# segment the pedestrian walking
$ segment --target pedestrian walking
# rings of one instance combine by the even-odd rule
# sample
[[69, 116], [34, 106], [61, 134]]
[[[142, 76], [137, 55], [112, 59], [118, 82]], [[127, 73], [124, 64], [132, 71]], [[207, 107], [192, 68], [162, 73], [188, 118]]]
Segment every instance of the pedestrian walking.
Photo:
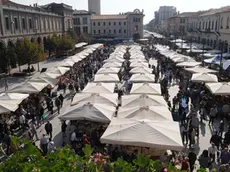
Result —
[[8, 80], [6, 79], [4, 79], [5, 91], [8, 91]]
[[31, 132], [32, 136], [31, 136], [33, 140], [34, 135], [36, 137], [36, 141], [39, 140], [38, 133], [37, 135], [36, 127], [34, 122], [32, 122], [31, 127]]
[[61, 93], [59, 96], [60, 97], [58, 97], [61, 103], [61, 108], [63, 105], [64, 97]]
[[52, 139], [52, 133], [53, 129], [52, 124], [48, 121], [45, 126], [45, 129], [48, 136]]
[[61, 102], [62, 101], [58, 98], [57, 97], [55, 101], [55, 105], [57, 108], [58, 114], [60, 114]]
[[44, 134], [43, 135], [43, 136], [40, 141], [40, 147], [42, 151], [44, 157], [45, 155], [46, 157], [48, 150], [48, 144], [49, 140], [47, 136]]

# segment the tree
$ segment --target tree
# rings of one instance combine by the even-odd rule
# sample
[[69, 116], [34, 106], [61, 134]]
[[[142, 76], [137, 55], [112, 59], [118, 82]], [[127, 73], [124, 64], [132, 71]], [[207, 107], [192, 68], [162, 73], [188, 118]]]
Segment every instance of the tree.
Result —
[[[39, 149], [33, 145], [30, 141], [26, 140], [19, 139], [15, 137], [11, 137], [13, 154], [7, 160], [0, 164], [0, 171], [9, 172], [58, 172], [103, 172], [107, 171], [120, 172], [156, 172], [163, 171], [163, 168], [166, 168], [168, 172], [182, 172], [170, 164], [166, 165], [163, 164], [159, 161], [153, 161], [148, 155], [146, 156], [139, 154], [135, 160], [131, 163], [126, 161], [121, 158], [114, 162], [110, 162], [109, 157], [98, 153], [93, 154], [93, 150], [90, 145], [86, 145], [83, 149], [84, 156], [80, 156], [76, 155], [74, 151], [68, 147], [64, 147], [59, 149], [56, 149], [53, 153], [49, 153], [46, 157], [42, 157], [42, 155]], [[198, 171], [203, 171], [199, 169]]]
[[134, 33], [133, 36], [133, 40], [136, 41], [139, 39], [140, 39], [140, 34], [138, 33]]
[[0, 42], [0, 58], [1, 56], [0, 61], [0, 70], [1, 74], [2, 72], [6, 73], [7, 71], [7, 62], [8, 64], [7, 55], [7, 50], [6, 45], [2, 42]]
[[16, 67], [16, 59], [17, 61], [16, 49], [15, 45], [10, 42], [9, 42], [7, 46], [7, 53], [8, 65], [12, 67]]
[[32, 42], [26, 38], [20, 40], [18, 40], [16, 44], [17, 61], [18, 61], [19, 66], [23, 64], [28, 64], [29, 68], [30, 66], [30, 65], [34, 63], [38, 63], [43, 55], [43, 51], [41, 47], [42, 46], [38, 44], [40, 43], [34, 42]]
[[69, 35], [65, 35], [63, 36], [62, 36], [59, 42], [58, 49], [60, 50], [67, 51], [72, 49], [74, 45], [74, 43], [72, 39]]
[[73, 42], [76, 43], [78, 42], [78, 37], [75, 31], [71, 29], [72, 30], [69, 30], [67, 34], [71, 37], [72, 40], [73, 38]]
[[46, 44], [46, 50], [47, 48], [49, 52], [49, 56], [50, 56], [52, 51], [52, 53], [56, 53], [56, 49], [57, 50], [60, 39], [56, 34], [56, 33], [53, 34], [48, 36]]

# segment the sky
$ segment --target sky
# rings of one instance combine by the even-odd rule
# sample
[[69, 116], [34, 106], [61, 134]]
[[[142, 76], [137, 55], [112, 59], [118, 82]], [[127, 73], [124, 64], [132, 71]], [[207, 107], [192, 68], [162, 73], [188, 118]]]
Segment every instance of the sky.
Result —
[[[102, 14], [117, 14], [123, 12], [132, 11], [137, 8], [141, 10], [143, 9], [145, 15], [144, 20], [144, 24], [148, 23], [148, 22], [154, 18], [154, 11], [157, 11], [159, 8], [159, 6], [165, 6], [163, 5], [171, 6], [175, 6], [179, 12], [193, 12], [201, 10], [206, 10], [212, 8], [217, 8], [229, 5], [229, 1], [227, 0], [101, 0], [101, 10]], [[43, 5], [52, 2], [61, 3], [65, 3], [69, 5], [73, 6], [73, 9], [83, 9], [87, 10], [88, 8], [88, 0], [12, 0], [12, 1], [23, 4], [30, 5], [35, 4], [33, 3], [38, 3], [38, 5]]]

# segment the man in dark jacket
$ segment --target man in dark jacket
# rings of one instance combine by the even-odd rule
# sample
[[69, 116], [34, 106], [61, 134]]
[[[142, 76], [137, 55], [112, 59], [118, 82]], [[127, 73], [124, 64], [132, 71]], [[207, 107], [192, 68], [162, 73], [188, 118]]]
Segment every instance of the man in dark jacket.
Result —
[[52, 133], [53, 129], [52, 124], [48, 121], [45, 126], [45, 129], [48, 136], [50, 136], [51, 140], [52, 138]]

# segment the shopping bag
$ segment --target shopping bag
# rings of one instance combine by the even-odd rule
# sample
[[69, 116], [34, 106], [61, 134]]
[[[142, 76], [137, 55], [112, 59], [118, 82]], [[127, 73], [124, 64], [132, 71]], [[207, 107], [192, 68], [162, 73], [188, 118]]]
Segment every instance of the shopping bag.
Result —
[[43, 113], [42, 118], [43, 120], [46, 119], [46, 115], [47, 114]]

